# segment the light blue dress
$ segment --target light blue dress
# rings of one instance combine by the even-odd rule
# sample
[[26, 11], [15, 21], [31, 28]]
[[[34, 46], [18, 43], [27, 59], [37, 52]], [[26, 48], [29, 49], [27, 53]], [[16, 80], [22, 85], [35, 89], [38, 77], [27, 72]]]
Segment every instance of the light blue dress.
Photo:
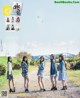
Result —
[[37, 75], [41, 77], [43, 77], [44, 69], [45, 65], [44, 62], [41, 62], [39, 65], [39, 67]]
[[27, 77], [28, 75], [28, 65], [24, 60], [22, 63], [22, 75], [23, 77]]
[[54, 59], [52, 62], [51, 60], [50, 72], [50, 76], [53, 77], [57, 76], [57, 67]]
[[67, 80], [68, 79], [66, 69], [64, 61], [62, 61], [61, 63], [60, 61], [59, 70], [59, 78], [57, 79], [62, 80]]

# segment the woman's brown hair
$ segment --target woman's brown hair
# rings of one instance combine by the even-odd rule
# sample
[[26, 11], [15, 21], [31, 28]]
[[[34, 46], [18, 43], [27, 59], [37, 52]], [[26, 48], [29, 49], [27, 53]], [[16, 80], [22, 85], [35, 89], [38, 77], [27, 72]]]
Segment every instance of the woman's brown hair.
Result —
[[[44, 62], [44, 57], [42, 56], [39, 58], [41, 59], [42, 57]], [[42, 61], [40, 60], [40, 64]]]
[[61, 60], [58, 61], [62, 62], [60, 61], [64, 60], [64, 56], [62, 54], [58, 56], [61, 57]]

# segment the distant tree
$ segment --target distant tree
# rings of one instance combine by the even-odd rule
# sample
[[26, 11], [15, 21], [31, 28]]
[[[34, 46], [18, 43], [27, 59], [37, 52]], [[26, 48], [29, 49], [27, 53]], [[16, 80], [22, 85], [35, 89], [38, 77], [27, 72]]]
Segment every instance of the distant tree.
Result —
[[27, 56], [29, 60], [30, 58], [31, 60], [31, 54], [26, 52], [21, 52], [17, 54], [16, 57], [22, 59], [24, 57], [22, 56]]

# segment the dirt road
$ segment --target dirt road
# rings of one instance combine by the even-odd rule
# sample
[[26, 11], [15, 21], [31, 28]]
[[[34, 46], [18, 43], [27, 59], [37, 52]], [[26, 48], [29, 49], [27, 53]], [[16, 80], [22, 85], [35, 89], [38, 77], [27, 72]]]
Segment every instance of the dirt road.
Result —
[[48, 67], [50, 67], [48, 63], [45, 67], [44, 78], [45, 87], [46, 91], [44, 92], [39, 92], [39, 87], [37, 81], [37, 70], [34, 71], [29, 73], [30, 81], [29, 86], [29, 90], [32, 92], [28, 93], [25, 93], [24, 90], [23, 81], [23, 77], [20, 75], [16, 77], [15, 81], [16, 89], [16, 93], [12, 94], [9, 94], [8, 98], [80, 98], [80, 87], [77, 87], [77, 86], [73, 84], [68, 81], [68, 90], [64, 91], [60, 90], [62, 87], [61, 81], [60, 83], [58, 80], [58, 90], [56, 91], [50, 91], [51, 87], [51, 83], [50, 79], [49, 70], [50, 68]]

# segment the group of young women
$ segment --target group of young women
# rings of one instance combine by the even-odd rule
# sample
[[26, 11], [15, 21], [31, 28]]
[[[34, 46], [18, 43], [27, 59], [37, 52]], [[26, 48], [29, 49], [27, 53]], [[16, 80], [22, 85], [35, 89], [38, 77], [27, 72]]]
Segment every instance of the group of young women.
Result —
[[[57, 68], [56, 61], [53, 54], [51, 54], [50, 57], [50, 76], [52, 85], [51, 90], [57, 90]], [[62, 81], [63, 88], [60, 90], [67, 90], [67, 76], [65, 64], [63, 55], [59, 55], [59, 64], [60, 62], [59, 67], [59, 73], [58, 80]], [[25, 92], [29, 92], [29, 84], [28, 69], [28, 60], [26, 56], [24, 56], [21, 64], [22, 66], [22, 75], [24, 78], [24, 86]], [[38, 82], [40, 89], [40, 91], [46, 91], [44, 85], [43, 79], [45, 66], [44, 59], [44, 58], [42, 55], [40, 58], [40, 62], [38, 68], [37, 77], [38, 75]], [[15, 88], [13, 79], [12, 68], [12, 61], [11, 57], [8, 57], [7, 68], [8, 66], [7, 74], [7, 78], [9, 81], [9, 92], [15, 92]], [[12, 80], [13, 88], [12, 90], [11, 88], [11, 84], [10, 86], [11, 82]]]

